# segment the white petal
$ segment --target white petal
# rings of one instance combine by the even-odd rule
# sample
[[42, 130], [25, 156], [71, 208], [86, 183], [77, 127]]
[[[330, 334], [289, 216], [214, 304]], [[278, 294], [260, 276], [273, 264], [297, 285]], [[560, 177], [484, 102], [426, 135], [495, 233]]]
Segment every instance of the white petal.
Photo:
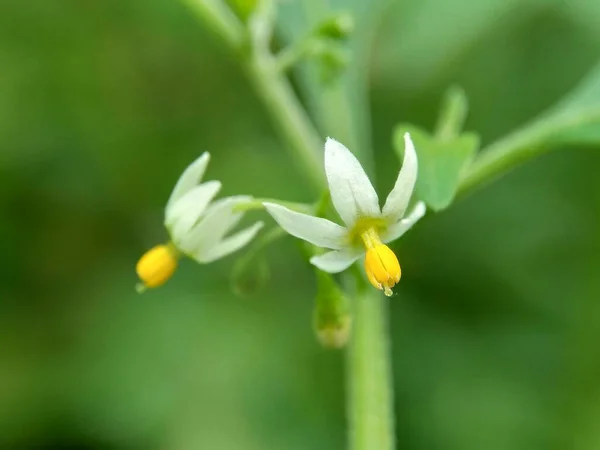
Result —
[[405, 148], [403, 163], [393, 189], [388, 196], [382, 211], [384, 216], [393, 222], [400, 220], [406, 211], [417, 179], [418, 166], [417, 157], [414, 146], [408, 132], [404, 134]]
[[420, 219], [424, 216], [426, 209], [424, 202], [418, 202], [407, 217], [392, 225], [381, 235], [382, 241], [386, 243], [397, 239], [403, 235], [407, 231]]
[[361, 256], [361, 252], [349, 250], [334, 250], [317, 256], [313, 256], [310, 260], [311, 263], [321, 270], [331, 273], [337, 273], [346, 269]]
[[380, 212], [378, 196], [368, 177], [357, 158], [343, 145], [332, 138], [328, 138], [325, 144], [325, 168], [333, 205], [344, 222], [350, 227], [361, 217], [380, 217]]
[[234, 210], [238, 204], [250, 201], [253, 198], [249, 196], [233, 196], [224, 198], [215, 202], [207, 208], [203, 217], [193, 228], [187, 235], [185, 240], [176, 244], [185, 252], [191, 254], [199, 252], [207, 252], [212, 246], [217, 244], [229, 230], [235, 226], [243, 216], [244, 212]]
[[282, 228], [291, 235], [309, 242], [317, 246], [334, 249], [339, 249], [343, 247], [347, 244], [347, 229], [326, 219], [312, 216], [293, 211], [280, 205], [271, 203], [263, 203], [269, 213]]
[[175, 186], [167, 203], [166, 211], [168, 211], [174, 203], [200, 182], [205, 172], [210, 159], [210, 153], [205, 152], [188, 166], [183, 172]]
[[192, 255], [198, 262], [207, 263], [217, 260], [234, 252], [246, 245], [252, 240], [263, 226], [263, 222], [258, 222], [253, 225], [243, 230], [228, 237], [214, 245], [205, 251], [201, 250], [195, 254]]
[[211, 201], [221, 188], [221, 183], [217, 181], [209, 181], [193, 188], [177, 201], [167, 210], [165, 220], [165, 225], [171, 233], [172, 237], [176, 242], [181, 240], [192, 228], [204, 212]]

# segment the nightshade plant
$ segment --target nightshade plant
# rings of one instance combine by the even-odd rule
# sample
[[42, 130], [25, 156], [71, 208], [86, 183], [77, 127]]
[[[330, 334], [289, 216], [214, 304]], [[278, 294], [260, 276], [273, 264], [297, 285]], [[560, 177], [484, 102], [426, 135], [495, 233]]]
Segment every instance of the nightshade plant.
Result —
[[[301, 39], [274, 53], [273, 32], [276, 21], [275, 0], [228, 2], [221, 0], [182, 0], [237, 58], [295, 162], [318, 196], [313, 204], [300, 204], [274, 199], [256, 199], [243, 195], [213, 201], [220, 187], [220, 182], [200, 182], [208, 164], [208, 153], [201, 156], [184, 171], [167, 204], [164, 220], [172, 241], [149, 250], [138, 262], [139, 290], [159, 286], [170, 278], [182, 254], [204, 264], [225, 256], [254, 241], [233, 268], [236, 280], [250, 274], [250, 279], [263, 277], [258, 259], [263, 248], [289, 233], [310, 243], [301, 247], [303, 256], [313, 264], [317, 288], [314, 325], [317, 336], [324, 345], [337, 348], [347, 346], [348, 446], [356, 450], [392, 450], [395, 446], [392, 382], [387, 319], [387, 302], [393, 288], [401, 302], [400, 265], [395, 254], [384, 244], [400, 237], [428, 211], [435, 213], [451, 206], [455, 199], [497, 178], [509, 170], [553, 148], [600, 138], [595, 127], [600, 121], [600, 65], [570, 95], [538, 119], [479, 151], [479, 135], [462, 131], [468, 108], [465, 93], [456, 86], [448, 90], [433, 134], [411, 124], [399, 124], [393, 132], [393, 145], [402, 164], [395, 184], [381, 210], [378, 197], [363, 167], [370, 169], [371, 163], [365, 139], [357, 139], [348, 108], [348, 92], [344, 70], [349, 58], [343, 43], [352, 29], [351, 16], [344, 12], [320, 22]], [[321, 76], [309, 78], [306, 87], [330, 103], [323, 109], [317, 128], [286, 78], [291, 70], [311, 64]], [[278, 225], [260, 235], [261, 221], [228, 237], [224, 237], [249, 209], [265, 209]], [[332, 205], [346, 226], [337, 225], [338, 218], [329, 214]], [[355, 262], [364, 266], [364, 271], [352, 269]], [[342, 273], [336, 279], [331, 273]]]

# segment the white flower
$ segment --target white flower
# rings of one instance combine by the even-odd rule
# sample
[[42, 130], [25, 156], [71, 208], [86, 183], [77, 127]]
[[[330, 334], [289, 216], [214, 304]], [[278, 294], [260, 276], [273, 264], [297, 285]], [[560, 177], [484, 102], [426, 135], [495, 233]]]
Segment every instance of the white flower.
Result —
[[400, 279], [400, 266], [394, 253], [384, 244], [399, 238], [424, 215], [426, 209], [424, 203], [419, 202], [408, 215], [404, 217], [415, 185], [417, 174], [417, 157], [410, 135], [406, 132], [404, 160], [393, 189], [389, 194], [382, 209], [380, 209], [378, 196], [363, 168], [357, 159], [344, 145], [329, 137], [325, 144], [325, 170], [334, 207], [346, 226], [341, 226], [326, 219], [303, 214], [274, 203], [264, 203], [267, 210], [281, 227], [290, 234], [320, 247], [324, 247], [333, 250], [324, 254], [312, 257], [310, 262], [321, 270], [332, 273], [343, 271], [365, 254], [365, 269], [370, 282], [376, 287], [385, 291], [386, 295], [392, 295], [391, 289]]
[[212, 202], [221, 187], [221, 183], [216, 181], [201, 182], [210, 158], [209, 153], [205, 152], [185, 170], [179, 179], [168, 201], [165, 211], [165, 226], [169, 231], [172, 241], [179, 250], [201, 263], [208, 263], [221, 258], [241, 248], [251, 241], [262, 227], [264, 223], [258, 222], [247, 228], [228, 237], [224, 237], [242, 218], [243, 212], [235, 210], [238, 205], [252, 201], [251, 196], [231, 196]]
[[165, 210], [165, 225], [171, 237], [171, 243], [164, 245], [158, 245], [142, 256], [137, 265], [137, 273], [142, 282], [142, 288], [159, 286], [165, 283], [175, 271], [179, 255], [184, 254], [200, 263], [208, 263], [228, 255], [249, 243], [263, 226], [263, 222], [258, 222], [232, 235], [226, 237], [227, 233], [238, 224], [244, 214], [235, 207], [252, 200], [251, 196], [236, 196], [228, 197], [212, 202], [222, 186], [218, 180], [200, 183], [210, 160], [210, 154], [205, 152], [191, 164], [183, 172], [171, 194]]

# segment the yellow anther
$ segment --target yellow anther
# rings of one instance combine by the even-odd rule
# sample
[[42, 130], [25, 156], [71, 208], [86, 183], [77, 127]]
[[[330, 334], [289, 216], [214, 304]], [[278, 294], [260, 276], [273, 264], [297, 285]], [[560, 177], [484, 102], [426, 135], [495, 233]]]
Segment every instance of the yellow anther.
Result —
[[397, 258], [391, 249], [382, 243], [376, 231], [372, 227], [360, 235], [367, 249], [365, 260], [365, 268], [367, 276], [372, 285], [379, 289], [384, 290], [385, 296], [391, 296], [393, 293], [391, 288], [400, 281], [401, 273], [401, 269]]
[[158, 245], [146, 252], [139, 260], [136, 266], [136, 272], [141, 281], [137, 287], [138, 291], [142, 292], [147, 288], [154, 288], [162, 285], [169, 280], [177, 267], [178, 259], [177, 250], [171, 245]]

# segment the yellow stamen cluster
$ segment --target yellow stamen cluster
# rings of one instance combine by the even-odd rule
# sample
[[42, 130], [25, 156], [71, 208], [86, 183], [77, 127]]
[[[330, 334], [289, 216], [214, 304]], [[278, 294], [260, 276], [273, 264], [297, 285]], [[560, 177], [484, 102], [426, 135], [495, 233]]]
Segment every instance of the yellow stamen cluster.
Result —
[[365, 258], [365, 270], [368, 278], [372, 285], [378, 289], [383, 290], [386, 296], [392, 296], [392, 287], [399, 282], [401, 275], [401, 269], [397, 258], [391, 249], [381, 242], [375, 229], [371, 228], [364, 232], [361, 236], [367, 250]]
[[145, 253], [139, 260], [136, 266], [136, 272], [141, 281], [137, 287], [138, 291], [142, 292], [147, 288], [154, 288], [162, 285], [170, 279], [177, 267], [178, 261], [178, 251], [170, 244], [165, 245], [159, 245], [154, 247]]

